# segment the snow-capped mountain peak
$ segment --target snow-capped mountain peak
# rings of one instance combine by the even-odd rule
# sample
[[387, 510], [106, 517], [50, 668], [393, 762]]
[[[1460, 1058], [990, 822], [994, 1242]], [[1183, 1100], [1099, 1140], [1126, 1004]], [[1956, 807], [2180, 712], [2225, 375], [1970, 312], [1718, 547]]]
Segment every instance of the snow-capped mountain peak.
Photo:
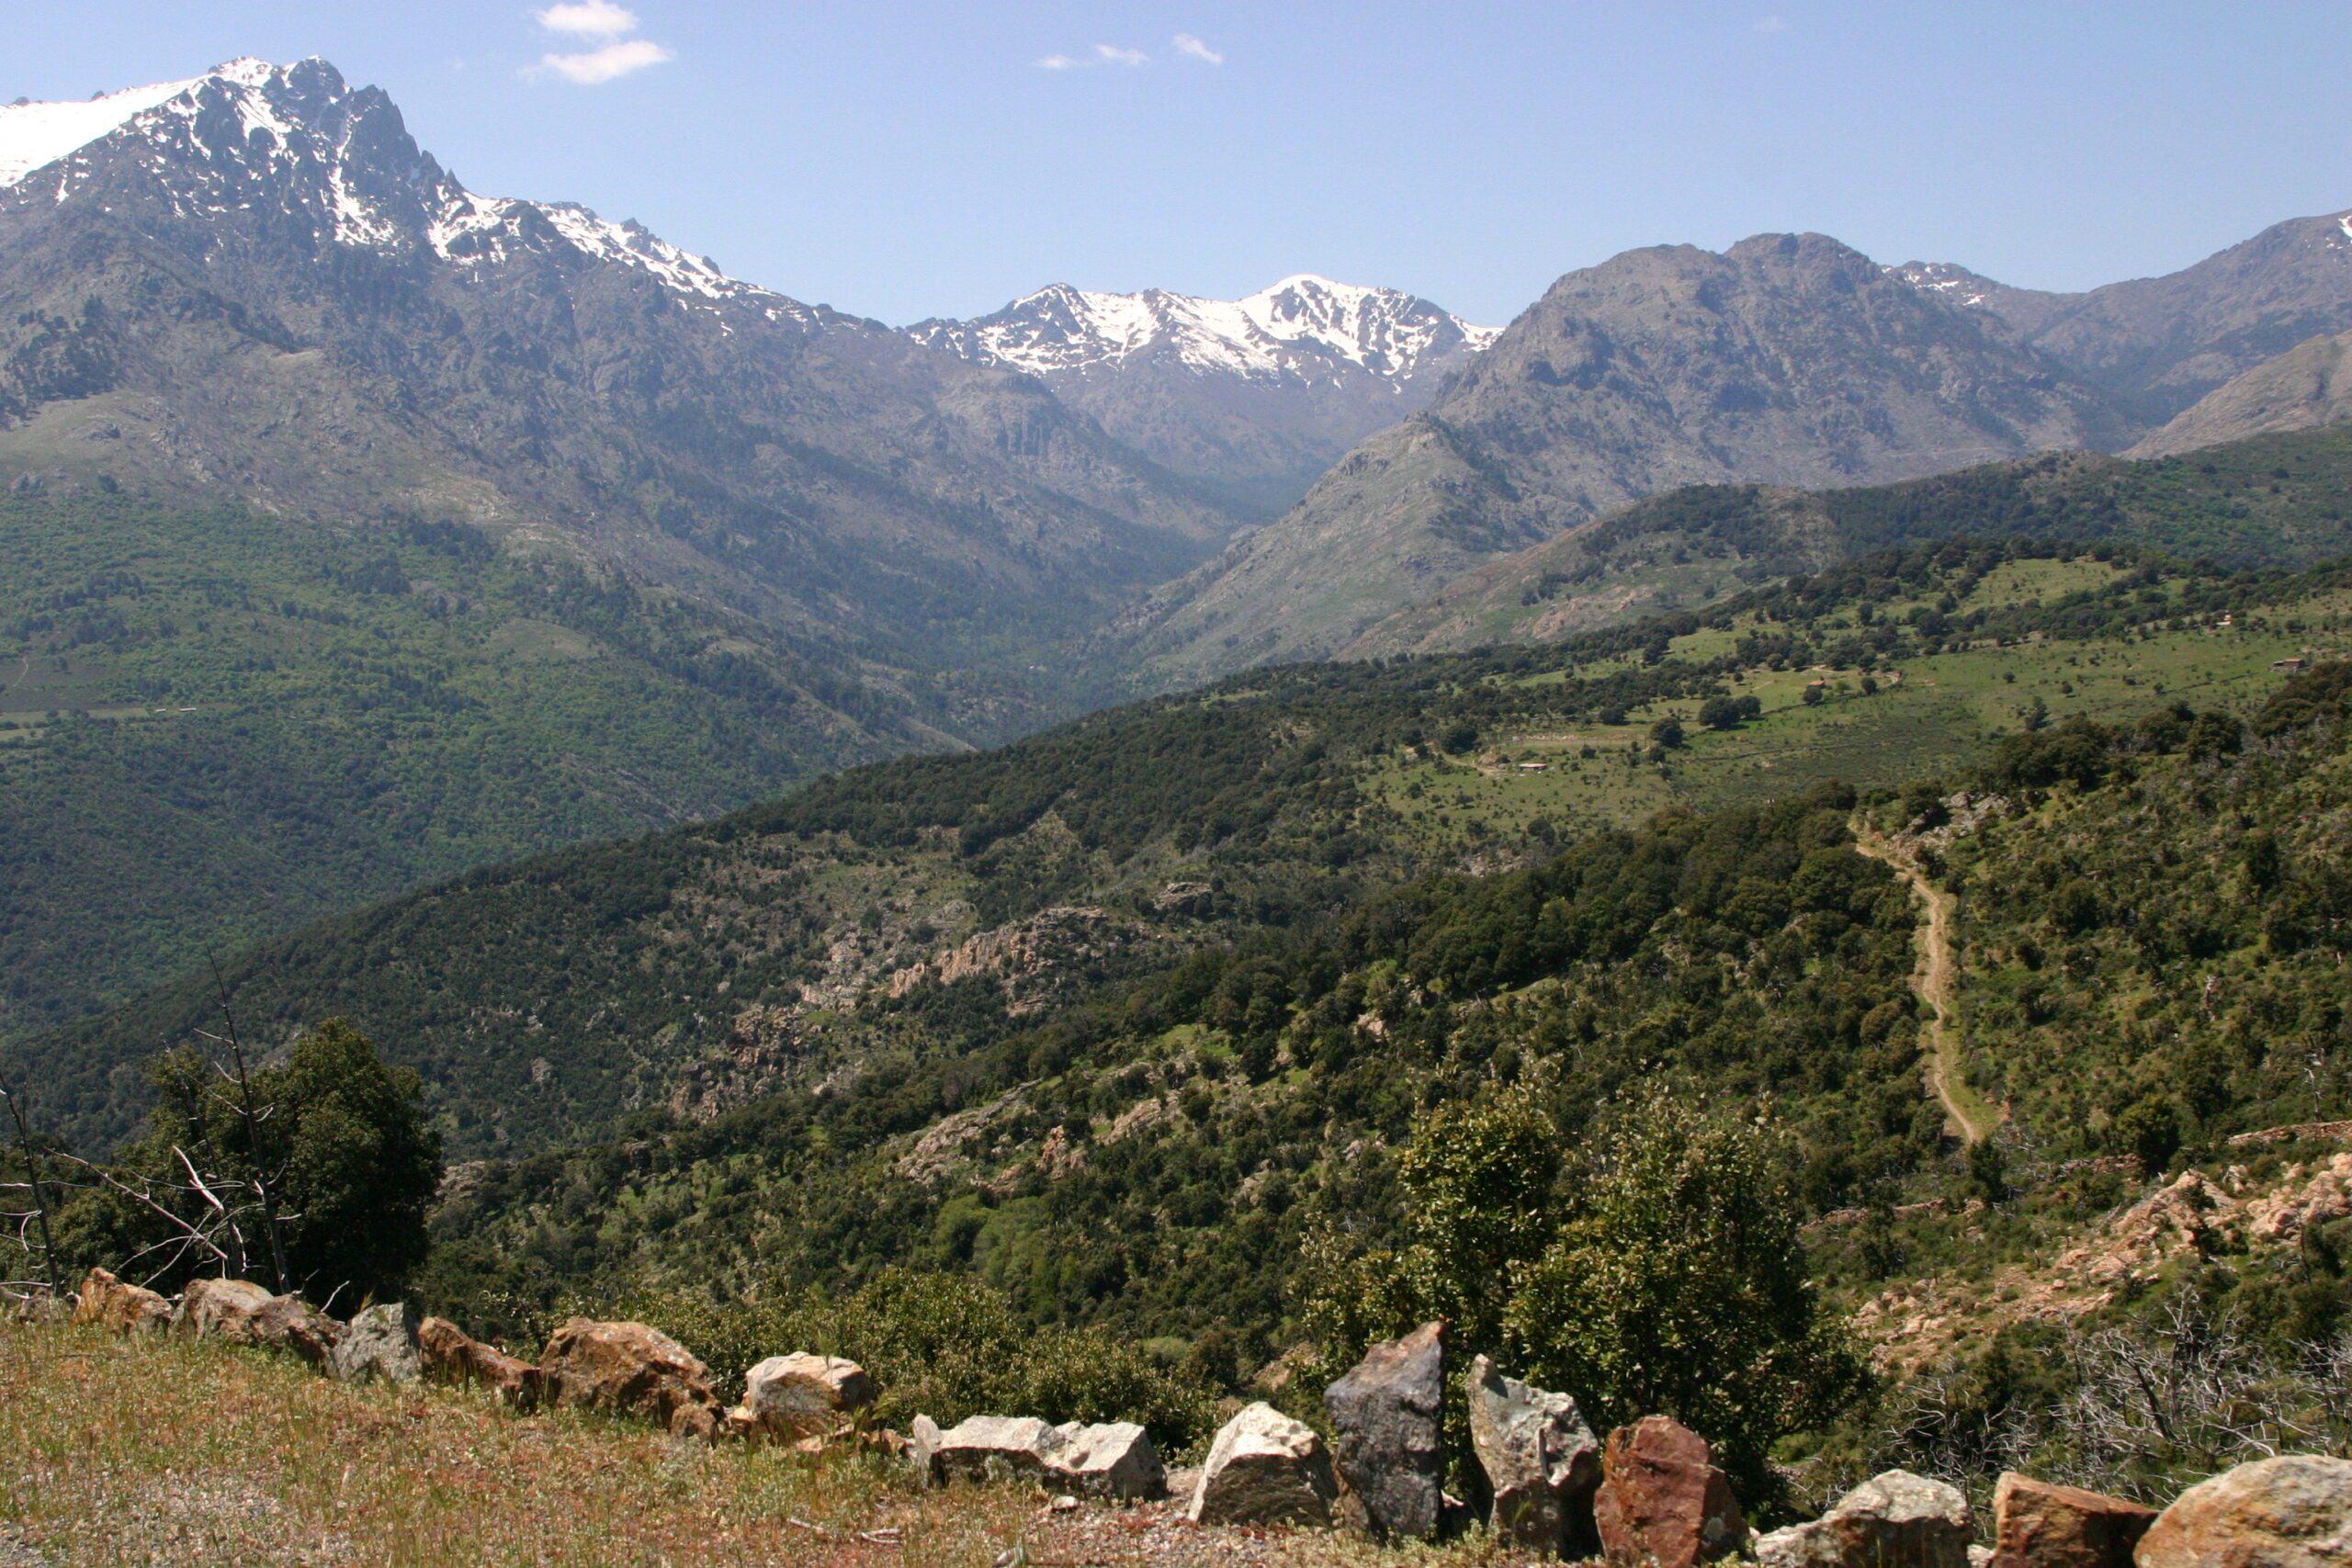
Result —
[[967, 321], [930, 321], [907, 329], [912, 336], [972, 359], [1050, 378], [1117, 372], [1139, 358], [1170, 361], [1194, 373], [1235, 375], [1252, 379], [1303, 378], [1315, 381], [1351, 373], [1400, 383], [1430, 368], [1449, 369], [1492, 341], [1498, 330], [1471, 324], [1401, 290], [1344, 284], [1300, 273], [1238, 300], [1217, 300], [1154, 288], [1130, 294], [1091, 291], [1058, 283], [1024, 297], [989, 316]]
[[284, 66], [248, 57], [227, 62], [195, 78], [131, 88], [76, 103], [28, 103], [0, 107], [0, 198], [74, 201], [100, 181], [126, 177], [121, 160], [101, 158], [103, 149], [120, 149], [151, 177], [145, 187], [179, 218], [198, 218], [253, 208], [263, 195], [268, 208], [308, 216], [318, 242], [370, 249], [390, 256], [424, 253], [469, 274], [529, 254], [571, 253], [641, 271], [690, 304], [751, 299], [775, 316], [805, 314], [805, 307], [740, 280], [632, 222], [612, 223], [581, 205], [486, 197], [470, 191], [411, 141], [397, 109], [378, 88], [351, 89], [330, 63], [316, 58]]

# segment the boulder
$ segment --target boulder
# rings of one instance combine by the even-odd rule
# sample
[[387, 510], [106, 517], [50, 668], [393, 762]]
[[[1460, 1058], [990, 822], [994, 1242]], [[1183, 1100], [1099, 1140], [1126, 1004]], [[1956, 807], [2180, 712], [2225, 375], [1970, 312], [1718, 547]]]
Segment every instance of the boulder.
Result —
[[1473, 1360], [1466, 1381], [1470, 1440], [1491, 1493], [1490, 1529], [1504, 1543], [1551, 1556], [1589, 1556], [1599, 1545], [1593, 1521], [1593, 1495], [1601, 1476], [1601, 1447], [1570, 1395], [1547, 1392], [1502, 1375], [1483, 1354]]
[[1899, 1470], [1882, 1473], [1850, 1491], [1821, 1518], [1766, 1534], [1754, 1544], [1761, 1568], [1967, 1568], [1973, 1531], [1965, 1495], [1947, 1484]]
[[2352, 1461], [2314, 1456], [2287, 1456], [2244, 1464], [2185, 1491], [2154, 1520], [2139, 1541], [2133, 1559], [2139, 1568], [2340, 1568], [2352, 1562]]
[[77, 1325], [99, 1325], [118, 1334], [155, 1332], [167, 1327], [172, 1316], [172, 1304], [157, 1292], [123, 1281], [104, 1268], [93, 1267], [82, 1286], [71, 1320]]
[[955, 1481], [1001, 1481], [1021, 1476], [1056, 1483], [1062, 1478], [1052, 1458], [1065, 1446], [1066, 1438], [1054, 1426], [1036, 1418], [976, 1416], [943, 1431], [926, 1416], [916, 1417], [910, 1440], [917, 1472], [927, 1485], [943, 1485]]
[[1611, 1432], [1604, 1448], [1602, 1481], [1595, 1498], [1595, 1521], [1604, 1554], [1611, 1562], [1633, 1565], [1654, 1563], [1659, 1568], [1690, 1568], [1740, 1552], [1747, 1543], [1747, 1527], [1723, 1472], [1713, 1464], [1711, 1448], [1694, 1432], [1669, 1418], [1653, 1416]]
[[1052, 1462], [1071, 1491], [1081, 1495], [1114, 1498], [1121, 1501], [1155, 1500], [1169, 1495], [1164, 1468], [1155, 1445], [1144, 1427], [1135, 1423], [1067, 1424], [1056, 1428], [1063, 1444], [1052, 1456]]
[[471, 1338], [447, 1319], [428, 1315], [418, 1327], [418, 1342], [424, 1375], [440, 1382], [479, 1385], [489, 1389], [512, 1406], [524, 1411], [537, 1407], [543, 1382], [539, 1368]]
[[1186, 1516], [1195, 1524], [1329, 1524], [1340, 1487], [1329, 1459], [1317, 1432], [1261, 1402], [1243, 1408], [1217, 1433], [1194, 1488]]
[[417, 1382], [424, 1373], [420, 1342], [420, 1317], [413, 1307], [404, 1303], [386, 1303], [365, 1309], [345, 1325], [330, 1358], [329, 1368], [334, 1376], [342, 1381], [362, 1381], [372, 1378], [393, 1383]]
[[1345, 1521], [1379, 1540], [1434, 1540], [1442, 1508], [1443, 1453], [1444, 1325], [1430, 1322], [1401, 1338], [1374, 1346], [1358, 1364], [1326, 1391], [1325, 1406], [1333, 1428], [1335, 1465], [1345, 1488], [1340, 1505]]
[[342, 1325], [293, 1294], [274, 1295], [254, 1282], [238, 1280], [198, 1279], [188, 1283], [173, 1320], [175, 1331], [195, 1337], [217, 1337], [235, 1343], [286, 1349], [314, 1366], [324, 1366], [341, 1335]]
[[730, 1413], [730, 1422], [771, 1438], [788, 1438], [832, 1435], [854, 1425], [857, 1413], [871, 1404], [876, 1394], [872, 1380], [857, 1363], [838, 1358], [797, 1353], [765, 1359], [746, 1373], [744, 1399], [739, 1412]]
[[544, 1397], [556, 1407], [571, 1406], [648, 1417], [677, 1435], [715, 1438], [722, 1429], [723, 1413], [707, 1368], [670, 1337], [644, 1324], [573, 1318], [561, 1325], [550, 1337], [539, 1361]]
[[2156, 1517], [2155, 1509], [2093, 1492], [2040, 1482], [2012, 1472], [2000, 1475], [1994, 1495], [1996, 1543], [1992, 1561], [1999, 1568], [2130, 1568], [2135, 1546]]

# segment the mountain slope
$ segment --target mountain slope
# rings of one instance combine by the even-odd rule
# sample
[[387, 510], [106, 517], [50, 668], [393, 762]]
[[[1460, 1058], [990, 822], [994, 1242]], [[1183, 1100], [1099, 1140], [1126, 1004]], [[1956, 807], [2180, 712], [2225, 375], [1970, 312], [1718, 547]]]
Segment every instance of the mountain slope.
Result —
[[1545, 640], [1660, 612], [1694, 609], [1771, 578], [1817, 570], [1872, 551], [1943, 536], [1994, 533], [2093, 542], [2122, 540], [2236, 566], [2300, 567], [2352, 551], [2352, 520], [2340, 498], [2352, 483], [2352, 431], [2321, 430], [2248, 440], [2200, 451], [2197, 462], [2133, 462], [2086, 453], [2053, 454], [1883, 487], [1857, 487], [1808, 492], [1756, 486], [1705, 486], [1667, 492], [1460, 574], [1430, 598], [1388, 615], [1341, 651], [1351, 659]]
[[1493, 340], [1497, 330], [1471, 325], [1411, 295], [1299, 274], [1237, 301], [1205, 299], [1156, 289], [1127, 295], [1090, 292], [1057, 284], [970, 321], [928, 321], [908, 329], [910, 335], [974, 361], [1033, 374], [1116, 437], [1226, 502], [1238, 514], [1253, 521], [1276, 514], [1296, 501], [1320, 473], [1361, 439], [1428, 404], [1444, 379]]
[[2167, 456], [2269, 433], [2306, 430], [2331, 424], [2352, 415], [2352, 332], [2331, 337], [2313, 338], [2240, 375], [2208, 394], [2131, 450], [2133, 457]]
[[1719, 255], [1686, 246], [1634, 251], [1562, 278], [1462, 374], [1429, 412], [1369, 440], [1333, 469], [1295, 509], [1157, 599], [1129, 629], [1152, 674], [1171, 682], [1256, 661], [1329, 654], [1397, 606], [1425, 596], [1461, 571], [1663, 488], [1725, 479], [1801, 486], [1883, 481], [2047, 448], [2102, 445], [2120, 434], [2094, 394], [2065, 383], [1999, 320], [1905, 282], [1849, 248], [1816, 234], [1755, 237]]
[[2146, 429], [2165, 423], [2224, 382], [2311, 338], [2352, 330], [2352, 212], [2282, 221], [2191, 266], [2163, 276], [2125, 281], [2071, 295], [2008, 288], [1949, 265], [1915, 264], [1897, 270], [1924, 287], [1950, 293], [2007, 321], [2066, 374], [2105, 394], [2125, 419]]
[[381, 91], [349, 86], [326, 62], [239, 62], [85, 104], [0, 107], [0, 490], [14, 498], [0, 596], [0, 707], [12, 726], [0, 772], [12, 958], [0, 967], [0, 1032], [101, 1005], [202, 955], [486, 860], [718, 812], [857, 760], [1000, 739], [1084, 706], [1091, 678], [1039, 654], [1133, 590], [1196, 562], [1231, 523], [1027, 378], [922, 347], [898, 333], [755, 288], [639, 229], [570, 206], [481, 196], [420, 150]]

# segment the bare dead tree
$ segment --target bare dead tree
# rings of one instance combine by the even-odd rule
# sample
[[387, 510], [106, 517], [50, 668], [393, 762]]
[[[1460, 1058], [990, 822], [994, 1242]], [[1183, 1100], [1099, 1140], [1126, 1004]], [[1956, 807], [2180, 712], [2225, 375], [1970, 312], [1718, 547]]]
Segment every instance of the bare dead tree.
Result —
[[[236, 1089], [234, 1106], [243, 1128], [251, 1172], [247, 1183], [260, 1208], [269, 1250], [276, 1291], [282, 1295], [291, 1288], [276, 1181], [270, 1171], [262, 1138], [262, 1125], [270, 1112], [255, 1105], [250, 1071], [220, 968], [215, 958], [209, 961], [225, 1032], [222, 1036], [198, 1031], [201, 1037], [228, 1047], [233, 1070], [217, 1068]], [[200, 1195], [224, 1215], [230, 1212], [225, 1202], [208, 1188], [184, 1153], [181, 1159]]]
[[[51, 1298], [61, 1298], [62, 1292], [51, 1222], [51, 1208], [20, 1094], [0, 1082], [0, 1100], [5, 1100], [17, 1133], [17, 1144], [27, 1167], [27, 1188], [33, 1207], [21, 1215], [10, 1214], [22, 1225], [37, 1224], [42, 1261], [42, 1274]], [[20, 1229], [18, 1240], [28, 1253], [32, 1249], [28, 1235]]]

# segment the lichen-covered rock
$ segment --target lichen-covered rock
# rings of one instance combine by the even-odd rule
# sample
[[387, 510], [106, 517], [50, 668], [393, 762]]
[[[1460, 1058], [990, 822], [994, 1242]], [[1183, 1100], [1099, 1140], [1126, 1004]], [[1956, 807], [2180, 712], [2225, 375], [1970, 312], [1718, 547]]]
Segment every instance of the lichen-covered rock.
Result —
[[484, 1386], [517, 1410], [531, 1410], [537, 1405], [544, 1380], [538, 1367], [473, 1339], [447, 1319], [428, 1315], [418, 1328], [419, 1348], [425, 1375], [437, 1382]]
[[1063, 1443], [1051, 1456], [1051, 1462], [1071, 1491], [1080, 1495], [1113, 1498], [1123, 1501], [1155, 1500], [1168, 1495], [1164, 1466], [1151, 1438], [1143, 1427], [1135, 1423], [1069, 1424], [1055, 1428]]
[[173, 1311], [171, 1303], [155, 1292], [121, 1280], [104, 1268], [92, 1267], [82, 1287], [71, 1320], [77, 1325], [98, 1325], [119, 1334], [159, 1332], [169, 1325]]
[[648, 1417], [677, 1435], [714, 1438], [721, 1430], [724, 1416], [707, 1366], [668, 1336], [644, 1324], [573, 1318], [560, 1326], [550, 1337], [540, 1360], [544, 1399], [554, 1405], [582, 1407]]
[[871, 1404], [876, 1394], [872, 1380], [858, 1363], [839, 1358], [797, 1353], [764, 1359], [746, 1374], [744, 1399], [739, 1412], [730, 1413], [730, 1423], [771, 1438], [794, 1439], [834, 1435], [854, 1425], [857, 1413]]
[[1442, 1507], [1443, 1454], [1444, 1327], [1430, 1322], [1401, 1338], [1374, 1346], [1358, 1364], [1327, 1389], [1324, 1405], [1332, 1424], [1336, 1469], [1344, 1484], [1341, 1506], [1344, 1520], [1380, 1540], [1432, 1540], [1436, 1535]]
[[1186, 1515], [1195, 1524], [1329, 1524], [1339, 1487], [1329, 1457], [1316, 1431], [1260, 1402], [1245, 1407], [1219, 1430], [1196, 1483]]
[[386, 1303], [365, 1309], [345, 1325], [329, 1359], [329, 1371], [340, 1381], [362, 1381], [371, 1378], [396, 1383], [415, 1382], [424, 1375], [419, 1336], [421, 1320], [415, 1309], [406, 1303]]
[[1595, 1498], [1595, 1523], [1608, 1561], [1634, 1568], [1655, 1562], [1657, 1568], [1690, 1568], [1740, 1552], [1747, 1543], [1747, 1527], [1723, 1472], [1713, 1464], [1711, 1448], [1694, 1432], [1669, 1418], [1653, 1416], [1611, 1432], [1604, 1448], [1602, 1481]]
[[941, 1485], [956, 1481], [1001, 1481], [1022, 1477], [1048, 1481], [1060, 1480], [1051, 1457], [1065, 1446], [1065, 1438], [1054, 1426], [1037, 1418], [975, 1416], [944, 1431], [926, 1416], [917, 1416], [910, 1438], [917, 1470], [927, 1484]]
[[1570, 1395], [1547, 1392], [1502, 1375], [1486, 1356], [1474, 1359], [1465, 1381], [1471, 1444], [1492, 1493], [1490, 1529], [1505, 1543], [1554, 1556], [1590, 1554], [1599, 1545], [1592, 1517], [1592, 1498], [1601, 1475], [1601, 1447]]
[[2342, 1568], [2352, 1562], [2352, 1461], [2314, 1456], [2286, 1456], [2242, 1465], [2187, 1490], [2158, 1516], [2139, 1541], [2133, 1559], [2138, 1568]]
[[1998, 1568], [2130, 1568], [2135, 1546], [2156, 1517], [2156, 1510], [2130, 1501], [2079, 1489], [2040, 1482], [2012, 1472], [2000, 1475], [1994, 1496], [1996, 1542], [1991, 1562]]
[[293, 1294], [274, 1295], [254, 1282], [238, 1280], [198, 1279], [188, 1283], [173, 1320], [175, 1331], [195, 1337], [217, 1337], [232, 1342], [288, 1350], [313, 1366], [324, 1366], [340, 1337], [342, 1325]]
[[1756, 1541], [1756, 1556], [1764, 1568], [1968, 1568], [1973, 1529], [1965, 1495], [1945, 1483], [1898, 1470], [1882, 1473], [1852, 1490], [1820, 1518], [1768, 1534]]

